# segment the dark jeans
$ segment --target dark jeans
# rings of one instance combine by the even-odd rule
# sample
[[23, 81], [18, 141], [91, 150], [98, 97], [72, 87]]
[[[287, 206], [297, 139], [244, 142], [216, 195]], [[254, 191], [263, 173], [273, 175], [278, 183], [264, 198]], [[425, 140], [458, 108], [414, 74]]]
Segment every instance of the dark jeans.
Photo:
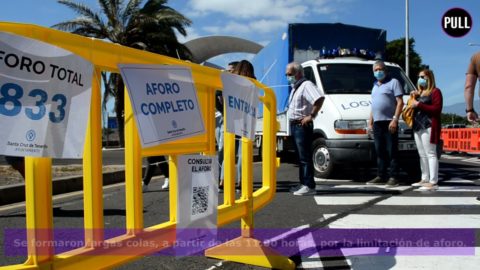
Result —
[[299, 159], [299, 178], [301, 184], [313, 189], [315, 186], [313, 166], [313, 162], [311, 149], [313, 140], [313, 123], [310, 123], [304, 126], [300, 124], [296, 124], [292, 123], [290, 125], [291, 130], [294, 140]]
[[[383, 179], [387, 179], [389, 176], [394, 178], [398, 177], [398, 164], [397, 160], [398, 154], [398, 131], [393, 134], [389, 131], [389, 125], [390, 121], [375, 121], [373, 127], [375, 149], [377, 157], [377, 166], [378, 170], [377, 175]], [[389, 174], [386, 173], [389, 167]]]
[[149, 184], [151, 179], [154, 174], [157, 164], [154, 163], [159, 163], [158, 165], [161, 171], [164, 175], [165, 177], [169, 177], [169, 166], [168, 162], [165, 157], [166, 156], [153, 156], [151, 157], [147, 157], [148, 165], [145, 172], [143, 179], [144, 184], [147, 185]]

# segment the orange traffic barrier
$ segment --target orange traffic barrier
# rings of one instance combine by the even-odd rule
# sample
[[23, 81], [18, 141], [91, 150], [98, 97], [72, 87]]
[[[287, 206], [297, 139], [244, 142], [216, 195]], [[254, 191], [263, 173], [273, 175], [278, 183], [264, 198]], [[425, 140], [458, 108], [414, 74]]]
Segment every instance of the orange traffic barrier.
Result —
[[452, 129], [442, 129], [441, 135], [441, 139], [444, 141], [443, 150], [449, 152], [479, 153], [480, 153], [480, 128], [456, 128]]

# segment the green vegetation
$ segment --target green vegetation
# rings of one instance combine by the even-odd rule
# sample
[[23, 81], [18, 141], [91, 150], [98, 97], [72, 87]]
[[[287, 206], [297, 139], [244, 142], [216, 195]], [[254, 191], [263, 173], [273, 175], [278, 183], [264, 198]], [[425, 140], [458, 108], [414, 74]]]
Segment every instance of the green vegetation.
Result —
[[[405, 71], [405, 38], [400, 38], [387, 42], [386, 51], [386, 61], [392, 62], [398, 64]], [[417, 76], [420, 71], [424, 68], [429, 66], [422, 63], [422, 59], [420, 55], [415, 51], [414, 46], [415, 42], [414, 38], [410, 38], [409, 41], [409, 77], [414, 83], [418, 80]]]
[[[147, 0], [142, 7], [143, 0], [97, 0], [101, 10], [97, 12], [84, 4], [69, 0], [58, 0], [59, 3], [70, 8], [78, 14], [77, 18], [56, 24], [52, 27], [84, 36], [107, 40], [122, 45], [187, 60], [191, 59], [191, 54], [187, 48], [177, 40], [175, 31], [186, 37], [186, 28], [191, 24], [190, 20], [175, 10], [166, 5], [169, 0]], [[110, 97], [115, 98], [115, 111], [118, 123], [120, 143], [123, 147], [124, 139], [124, 122], [123, 118], [124, 108], [124, 84], [119, 74], [110, 74], [102, 73], [105, 89], [103, 101], [104, 110]]]
[[455, 114], [449, 113], [442, 113], [441, 118], [441, 122], [442, 126], [444, 126], [452, 124], [459, 124], [470, 125], [470, 124], [465, 116], [460, 116]]

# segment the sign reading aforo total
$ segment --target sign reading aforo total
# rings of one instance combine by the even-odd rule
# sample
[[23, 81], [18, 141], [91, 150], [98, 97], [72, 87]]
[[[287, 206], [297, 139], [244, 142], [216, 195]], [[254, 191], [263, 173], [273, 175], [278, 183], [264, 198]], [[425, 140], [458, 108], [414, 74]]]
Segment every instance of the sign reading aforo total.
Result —
[[63, 158], [81, 158], [83, 154], [84, 141], [90, 107], [91, 87], [93, 68], [91, 63], [73, 53], [52, 45], [35, 40], [7, 33], [0, 32], [0, 127], [0, 154], [6, 155]]
[[255, 85], [249, 80], [241, 76], [224, 72], [221, 77], [224, 89], [223, 90], [224, 102], [226, 106], [227, 128], [226, 126], [228, 132], [254, 140], [254, 135], [257, 113], [258, 101], [258, 91]]
[[147, 147], [154, 146], [166, 142], [203, 134], [205, 131], [197, 97], [192, 78], [191, 70], [188, 67], [180, 66], [144, 65], [122, 64], [119, 67], [124, 80], [131, 100], [141, 139], [142, 146]]

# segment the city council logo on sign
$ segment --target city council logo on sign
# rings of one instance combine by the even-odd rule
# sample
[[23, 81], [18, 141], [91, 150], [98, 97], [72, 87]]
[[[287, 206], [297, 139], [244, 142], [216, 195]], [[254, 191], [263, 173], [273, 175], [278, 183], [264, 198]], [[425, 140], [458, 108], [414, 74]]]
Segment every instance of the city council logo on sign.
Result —
[[64, 158], [82, 158], [85, 135], [90, 107], [91, 87], [93, 68], [91, 63], [73, 53], [52, 45], [39, 41], [7, 33], [0, 32], [0, 127], [0, 155]]
[[120, 64], [119, 67], [123, 78], [126, 84], [133, 108], [135, 117], [140, 134], [142, 146], [147, 147], [154, 146], [166, 142], [185, 138], [205, 133], [203, 121], [190, 69], [183, 66], [141, 65]]

